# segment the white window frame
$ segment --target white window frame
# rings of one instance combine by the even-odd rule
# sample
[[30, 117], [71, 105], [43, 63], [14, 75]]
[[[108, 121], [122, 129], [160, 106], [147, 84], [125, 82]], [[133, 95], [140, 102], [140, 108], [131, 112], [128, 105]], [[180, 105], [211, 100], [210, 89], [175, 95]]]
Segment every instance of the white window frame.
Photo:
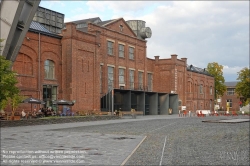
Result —
[[130, 46], [129, 47], [129, 58], [130, 60], [134, 60], [134, 52], [135, 48]]
[[109, 41], [108, 39], [107, 44], [107, 54], [112, 56], [113, 54], [114, 56], [114, 42], [113, 41]]
[[125, 54], [124, 48], [126, 47], [124, 45], [119, 43], [118, 45], [119, 55], [120, 58], [124, 58]]
[[47, 60], [49, 59], [45, 60], [44, 65], [44, 72], [45, 70], [44, 77], [46, 79], [55, 79], [55, 63], [51, 60]]

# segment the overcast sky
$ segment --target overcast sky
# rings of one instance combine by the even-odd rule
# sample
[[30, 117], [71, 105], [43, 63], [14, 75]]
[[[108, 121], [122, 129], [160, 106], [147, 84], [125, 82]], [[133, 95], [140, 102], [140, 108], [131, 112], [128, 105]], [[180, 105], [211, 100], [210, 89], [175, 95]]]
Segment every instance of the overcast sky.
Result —
[[41, 1], [40, 6], [65, 14], [65, 22], [97, 17], [103, 21], [123, 17], [125, 21], [130, 20], [144, 20], [146, 23], [146, 27], [150, 27], [152, 31], [152, 37], [147, 40], [147, 57], [154, 59], [154, 56], [159, 55], [160, 59], [169, 58], [171, 54], [177, 54], [179, 59], [184, 57], [188, 58], [187, 63], [202, 68], [206, 68], [208, 63], [217, 62], [225, 67], [223, 70], [225, 81], [236, 81], [237, 77], [237, 72], [245, 67], [249, 67], [250, 62], [249, 57], [249, 1], [222, 1], [218, 2], [214, 1]]

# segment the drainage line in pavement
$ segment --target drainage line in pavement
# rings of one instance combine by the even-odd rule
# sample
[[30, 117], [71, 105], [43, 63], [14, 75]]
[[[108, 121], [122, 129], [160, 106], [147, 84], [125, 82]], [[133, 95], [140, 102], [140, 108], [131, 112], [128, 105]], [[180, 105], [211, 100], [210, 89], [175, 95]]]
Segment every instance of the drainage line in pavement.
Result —
[[167, 137], [166, 135], [163, 147], [162, 152], [161, 158], [159, 166], [161, 166], [162, 162], [162, 160], [165, 148], [166, 143], [166, 139]]
[[146, 138], [148, 136], [145, 136], [142, 140], [135, 148], [127, 158], [122, 162], [121, 166], [125, 165], [125, 164], [133, 154], [138, 148]]
[[170, 124], [169, 124], [155, 129], [145, 133], [143, 133], [143, 135], [149, 133], [153, 132], [160, 129], [173, 124], [177, 122], [175, 122]]

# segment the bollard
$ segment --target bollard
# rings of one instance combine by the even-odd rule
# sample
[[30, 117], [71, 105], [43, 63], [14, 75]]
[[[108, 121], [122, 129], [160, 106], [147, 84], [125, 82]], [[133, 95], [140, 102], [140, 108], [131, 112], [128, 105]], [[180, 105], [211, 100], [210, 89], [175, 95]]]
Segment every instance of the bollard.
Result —
[[189, 117], [191, 117], [191, 111], [189, 111]]

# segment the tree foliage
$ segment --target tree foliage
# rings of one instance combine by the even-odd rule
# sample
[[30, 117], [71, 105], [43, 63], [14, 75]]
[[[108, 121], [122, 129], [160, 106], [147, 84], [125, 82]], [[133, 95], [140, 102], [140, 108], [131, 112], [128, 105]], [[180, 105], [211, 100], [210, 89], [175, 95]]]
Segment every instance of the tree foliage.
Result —
[[243, 105], [248, 105], [246, 104], [250, 103], [250, 69], [249, 69], [246, 67], [244, 68], [238, 72], [237, 71], [238, 76], [237, 80], [238, 80], [240, 81], [236, 84], [236, 88], [235, 91], [238, 95], [240, 97], [244, 97], [242, 98], [243, 100]]
[[223, 74], [223, 66], [218, 64], [217, 62], [212, 62], [214, 63], [208, 63], [207, 67], [207, 71], [214, 77], [215, 84], [214, 86], [215, 90], [214, 91], [215, 99], [218, 99], [218, 97], [223, 95], [226, 90], [225, 81]]
[[11, 62], [5, 59], [6, 58], [0, 55], [0, 104], [1, 108], [0, 109], [2, 109], [5, 104], [6, 106], [6, 100], [8, 100], [8, 98], [12, 98], [20, 92], [16, 85], [18, 82], [16, 77], [16, 73], [12, 71], [10, 67], [11, 63]]

